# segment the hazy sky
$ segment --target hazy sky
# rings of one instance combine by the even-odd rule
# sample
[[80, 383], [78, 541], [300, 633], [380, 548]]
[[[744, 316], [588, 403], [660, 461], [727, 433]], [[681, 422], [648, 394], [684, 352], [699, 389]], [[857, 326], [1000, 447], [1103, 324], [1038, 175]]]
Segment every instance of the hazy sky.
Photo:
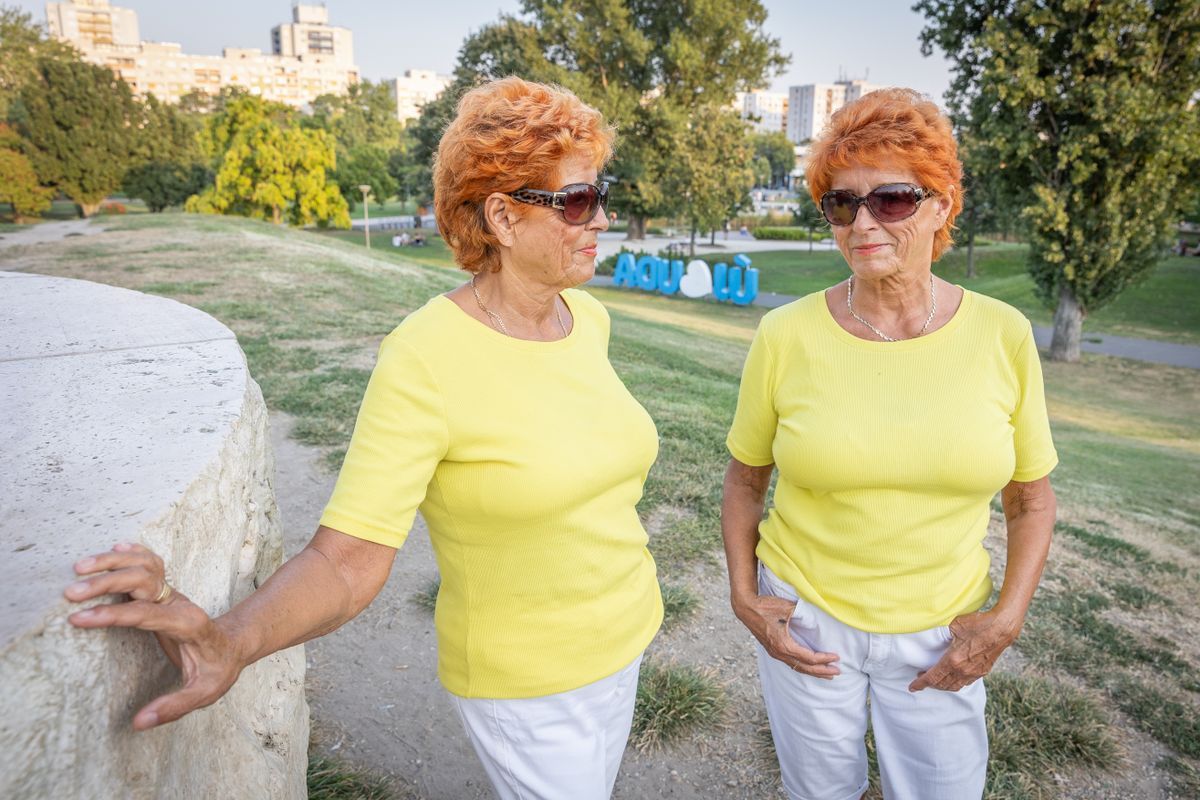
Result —
[[[842, 73], [849, 77], [867, 77], [874, 84], [910, 86], [939, 100], [949, 83], [949, 67], [939, 54], [926, 59], [920, 55], [918, 37], [923, 18], [909, 10], [910, 0], [858, 0], [849, 14], [845, 4], [821, 0], [763, 0], [769, 12], [767, 27], [793, 61], [785, 73], [774, 80], [773, 88], [784, 92], [789, 85], [834, 81]], [[497, 18], [501, 12], [516, 13], [520, 0], [326, 0], [332, 24], [350, 28], [354, 35], [355, 57], [363, 75], [373, 80], [400, 75], [407, 68], [428, 68], [447, 74], [452, 70], [461, 41], [470, 32]], [[206, 0], [202, 4], [177, 0], [118, 0], [112, 4], [136, 10], [142, 39], [178, 42], [191, 54], [218, 54], [224, 46], [270, 48], [270, 28], [291, 19], [291, 0]], [[0, 0], [30, 12], [36, 21], [45, 21], [44, 3], [33, 0]]]

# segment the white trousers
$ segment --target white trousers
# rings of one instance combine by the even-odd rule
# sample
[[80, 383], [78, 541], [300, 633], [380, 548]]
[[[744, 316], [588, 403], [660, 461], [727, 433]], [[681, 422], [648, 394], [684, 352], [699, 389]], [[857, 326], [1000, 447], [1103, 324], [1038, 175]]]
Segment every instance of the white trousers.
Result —
[[500, 800], [607, 800], [611, 795], [631, 728], [639, 673], [642, 655], [613, 675], [570, 691], [540, 697], [516, 699], [463, 698], [450, 694], [475, 750]]
[[[985, 691], [981, 680], [953, 693], [929, 688], [915, 693], [907, 691], [918, 672], [930, 668], [948, 647], [951, 637], [947, 626], [908, 634], [870, 634], [844, 624], [810, 603], [799, 599], [789, 624], [790, 633], [802, 645], [815, 651], [838, 653], [840, 674], [831, 680], [801, 674], [758, 648], [759, 675], [785, 789], [791, 800], [858, 800], [866, 789], [868, 765], [864, 739], [870, 714], [885, 800], [969, 800], [982, 797], [989, 749], [984, 717]], [[797, 600], [795, 589], [760, 564], [759, 593]]]

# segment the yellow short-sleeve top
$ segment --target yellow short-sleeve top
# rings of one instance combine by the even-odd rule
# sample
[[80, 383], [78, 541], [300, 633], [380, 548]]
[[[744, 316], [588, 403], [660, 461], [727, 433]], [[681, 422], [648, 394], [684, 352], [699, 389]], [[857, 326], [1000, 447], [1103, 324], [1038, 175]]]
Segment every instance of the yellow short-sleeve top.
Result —
[[760, 324], [745, 363], [736, 415], [726, 442], [734, 458], [753, 467], [775, 463], [779, 473], [772, 506], [760, 529], [757, 557], [807, 599], [847, 625], [873, 633], [905, 633], [946, 624], [957, 615], [979, 609], [990, 596], [989, 557], [982, 544], [989, 520], [989, 500], [1011, 480], [1029, 482], [1047, 476], [1058, 462], [1049, 429], [1040, 364], [1030, 323], [1016, 309], [994, 299], [965, 290], [961, 305], [946, 326], [919, 338], [892, 343], [861, 340], [843, 329], [830, 314], [823, 292], [813, 293], [765, 315]]
[[450, 692], [463, 697], [515, 698], [539, 696], [574, 689], [618, 671], [645, 649], [661, 623], [662, 609], [655, 569], [636, 507], [659, 444], [654, 424], [614, 371], [608, 359], [609, 318], [603, 306], [584, 291], [563, 293], [575, 319], [568, 337], [548, 343], [509, 338], [471, 318], [445, 296], [435, 297], [384, 338], [344, 463], [321, 523], [344, 533], [397, 548], [405, 541], [418, 506], [427, 523], [442, 578], [435, 614], [440, 680]]

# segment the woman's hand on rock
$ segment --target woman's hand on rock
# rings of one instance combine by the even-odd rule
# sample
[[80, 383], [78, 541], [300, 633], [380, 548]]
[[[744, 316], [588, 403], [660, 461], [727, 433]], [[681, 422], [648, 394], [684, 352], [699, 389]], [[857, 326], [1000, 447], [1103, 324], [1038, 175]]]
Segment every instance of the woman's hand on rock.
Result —
[[967, 614], [954, 618], [949, 626], [953, 639], [940, 659], [929, 670], [918, 673], [918, 677], [908, 687], [913, 692], [929, 688], [947, 691], [957, 691], [988, 674], [1003, 651], [1014, 642], [1021, 625], [995, 609]]
[[74, 565], [75, 572], [83, 578], [67, 587], [63, 595], [72, 602], [82, 602], [105, 595], [129, 595], [128, 601], [97, 605], [70, 615], [67, 621], [79, 628], [130, 627], [154, 632], [166, 655], [181, 670], [184, 683], [178, 691], [159, 697], [138, 711], [133, 720], [134, 729], [144, 730], [175, 720], [196, 709], [210, 705], [224, 695], [237, 679], [243, 666], [238, 662], [232, 638], [200, 608], [178, 591], [173, 591], [160, 602], [154, 600], [163, 596], [166, 582], [162, 559], [141, 544], [117, 544], [110, 552], [83, 558]]
[[734, 613], [762, 645], [770, 656], [786, 664], [795, 671], [829, 680], [841, 672], [836, 666], [839, 656], [833, 653], [816, 652], [805, 647], [796, 641], [789, 632], [789, 623], [797, 602], [770, 595], [756, 595], [734, 603]]

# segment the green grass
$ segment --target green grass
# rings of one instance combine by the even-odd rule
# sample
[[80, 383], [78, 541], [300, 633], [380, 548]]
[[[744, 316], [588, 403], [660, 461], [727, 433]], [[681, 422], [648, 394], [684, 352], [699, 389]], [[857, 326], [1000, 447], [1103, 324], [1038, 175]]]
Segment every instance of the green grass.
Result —
[[[431, 231], [427, 232], [426, 244], [420, 247], [410, 246], [396, 248], [391, 245], [391, 239], [395, 232], [372, 230], [371, 236], [372, 254], [378, 257], [400, 260], [404, 262], [415, 263], [457, 271], [461, 270], [454, 261], [452, 252], [443, 239]], [[319, 231], [320, 235], [365, 247], [365, 231], [331, 230]]]
[[641, 750], [655, 750], [698, 730], [711, 729], [722, 721], [726, 703], [725, 694], [711, 673], [686, 666], [660, 665], [648, 659], [641, 665], [630, 744]]
[[387, 780], [347, 766], [328, 758], [310, 755], [307, 772], [308, 800], [392, 800], [397, 796]]
[[[1195, 719], [1200, 718], [1196, 647], [1184, 634], [1200, 611], [1200, 491], [1200, 422], [1195, 415], [1200, 372], [1102, 357], [1087, 357], [1078, 364], [1044, 363], [1047, 398], [1061, 464], [1054, 474], [1062, 522], [1051, 562], [1018, 646], [1034, 668], [1050, 676], [1066, 674], [1169, 750], [1180, 766], [1173, 779], [1185, 786], [1197, 764]], [[457, 274], [412, 263], [410, 251], [372, 250], [338, 235], [294, 231], [258, 222], [180, 214], [109, 217], [109, 234], [10, 251], [26, 269], [153, 291], [207, 308], [235, 331], [270, 407], [297, 415], [297, 437], [326, 449], [327, 463], [340, 462], [379, 340], [413, 309], [462, 280]], [[639, 507], [664, 581], [718, 557], [720, 482], [728, 456], [724, 444], [745, 352], [763, 310], [611, 290], [589, 290], [608, 306], [614, 322], [610, 356], [619, 374], [656, 421], [662, 443]], [[718, 720], [722, 694], [709, 675], [649, 663], [644, 668], [636, 743], [647, 748]], [[1019, 300], [1028, 279], [1011, 272], [1020, 247], [987, 247], [979, 280]], [[1006, 796], [1035, 796], [1046, 768], [1034, 758], [1014, 757]], [[834, 252], [808, 276], [814, 290], [840, 280], [845, 270]], [[1030, 741], [1060, 740], [1051, 718], [1030, 712]], [[1079, 756], [1063, 756], [1064, 770], [1092, 763]], [[762, 253], [754, 265], [785, 270]]]
[[698, 609], [700, 604], [699, 597], [689, 589], [683, 586], [660, 582], [660, 587], [664, 608], [664, 629], [674, 627], [692, 617]]
[[[1126, 291], [1110, 304], [1090, 314], [1084, 322], [1084, 333], [1104, 333], [1194, 344], [1200, 344], [1200, 258], [1168, 256], [1161, 261], [1148, 279]], [[966, 248], [956, 248], [934, 265], [934, 274], [979, 293], [998, 298], [1018, 308], [1039, 325], [1051, 325], [1053, 313], [1037, 299], [1026, 265], [1028, 246], [996, 243], [976, 250], [976, 277], [966, 278]], [[800, 296], [824, 289], [843, 280], [849, 272], [839, 251], [780, 250], [751, 253], [752, 266], [760, 271], [760, 291]], [[705, 255], [703, 259], [712, 263], [728, 259], [729, 255]]]
[[434, 576], [426, 581], [418, 590], [411, 595], [410, 599], [414, 604], [432, 614], [436, 607], [437, 600], [441, 585], [440, 576]]

